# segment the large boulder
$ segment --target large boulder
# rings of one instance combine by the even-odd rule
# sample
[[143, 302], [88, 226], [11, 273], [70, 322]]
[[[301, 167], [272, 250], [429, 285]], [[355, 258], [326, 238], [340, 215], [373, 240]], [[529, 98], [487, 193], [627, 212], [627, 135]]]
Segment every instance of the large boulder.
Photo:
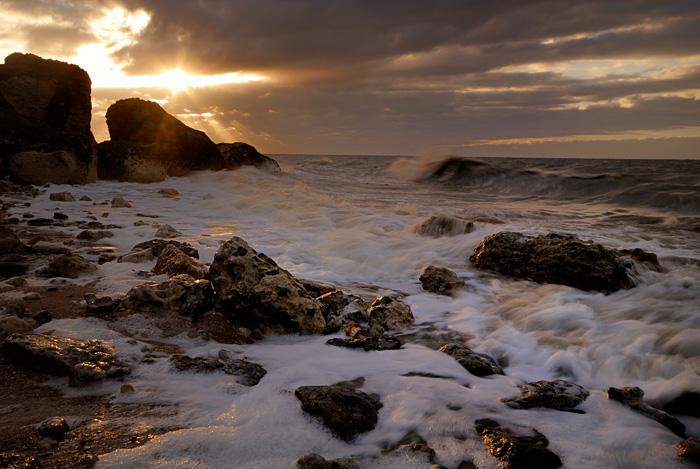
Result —
[[173, 164], [173, 156], [176, 151], [171, 143], [155, 143], [147, 145], [119, 140], [114, 141], [110, 140], [99, 143], [97, 149], [99, 161], [98, 168], [98, 175], [100, 179], [146, 183], [165, 181], [168, 173], [168, 168]]
[[475, 249], [469, 259], [477, 268], [495, 271], [516, 279], [527, 279], [542, 283], [551, 283], [565, 285], [587, 291], [598, 291], [609, 293], [633, 286], [619, 252], [590, 241], [584, 241], [574, 236], [552, 233], [542, 236], [533, 237], [514, 232], [501, 232], [484, 238]]
[[[109, 107], [106, 114], [107, 125], [112, 142], [123, 141], [136, 145], [111, 144], [105, 146], [107, 150], [115, 151], [122, 147], [129, 155], [119, 155], [102, 153], [99, 164], [101, 174], [108, 175], [117, 180], [132, 180], [134, 168], [142, 167], [149, 168], [157, 175], [158, 162], [167, 168], [167, 174], [171, 176], [180, 176], [194, 170], [219, 170], [225, 168], [225, 163], [217, 146], [202, 132], [189, 127], [168, 113], [157, 103], [136, 98], [131, 98], [118, 101]], [[155, 144], [163, 146], [137, 149], [137, 145], [146, 146]]]
[[8, 175], [17, 183], [42, 185], [47, 183], [66, 184], [81, 184], [97, 181], [97, 159], [94, 138], [90, 129], [91, 111], [91, 82], [87, 73], [76, 65], [46, 59], [30, 54], [13, 53], [6, 58], [4, 65], [0, 65], [0, 157]]
[[319, 303], [310, 297], [302, 285], [287, 271], [281, 268], [271, 259], [263, 253], [258, 253], [239, 237], [233, 237], [219, 248], [209, 269], [209, 277], [217, 293], [216, 310], [228, 316], [241, 325], [267, 333], [322, 333], [326, 327]]
[[264, 169], [273, 172], [280, 172], [281, 170], [277, 161], [258, 152], [256, 148], [248, 144], [241, 142], [233, 143], [219, 143], [217, 146], [226, 164], [226, 169], [236, 169], [242, 166], [253, 166], [257, 168]]

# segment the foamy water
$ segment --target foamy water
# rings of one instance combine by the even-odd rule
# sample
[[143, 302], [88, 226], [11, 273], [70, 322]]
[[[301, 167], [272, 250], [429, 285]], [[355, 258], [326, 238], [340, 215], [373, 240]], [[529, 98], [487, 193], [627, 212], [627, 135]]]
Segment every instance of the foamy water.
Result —
[[[436, 451], [438, 463], [455, 468], [463, 459], [485, 468], [498, 467], [472, 429], [474, 420], [490, 417], [502, 423], [533, 426], [550, 439], [550, 447], [568, 467], [690, 467], [674, 457], [678, 437], [659, 424], [605, 398], [609, 386], [640, 386], [650, 402], [662, 404], [686, 390], [700, 391], [700, 234], [692, 229], [700, 223], [700, 209], [695, 206], [700, 185], [694, 162], [658, 163], [631, 165], [618, 162], [490, 161], [473, 177], [463, 171], [434, 178], [425, 162], [376, 157], [316, 157], [278, 156], [284, 173], [272, 174], [254, 170], [199, 174], [148, 185], [105, 182], [84, 186], [51, 186], [25, 210], [50, 218], [55, 210], [67, 214], [73, 222], [90, 216], [123, 227], [99, 244], [124, 255], [136, 243], [153, 238], [155, 226], [132, 226], [135, 220], [170, 224], [199, 250], [202, 261], [210, 263], [219, 244], [235, 234], [297, 276], [339, 284], [345, 291], [404, 294], [417, 320], [414, 329], [405, 332], [402, 350], [366, 353], [326, 346], [327, 336], [271, 336], [253, 345], [233, 346], [181, 337], [171, 339], [193, 356], [215, 356], [223, 348], [264, 366], [269, 372], [253, 389], [238, 385], [226, 375], [173, 373], [164, 357], [149, 365], [139, 363], [141, 343], [110, 330], [107, 323], [94, 319], [52, 321], [41, 328], [74, 338], [110, 340], [124, 358], [134, 360], [135, 372], [128, 380], [137, 391], [128, 397], [117, 392], [120, 382], [99, 385], [117, 401], [164, 403], [177, 407], [175, 421], [189, 428], [158, 437], [141, 448], [116, 451], [100, 458], [99, 467], [206, 467], [291, 468], [299, 457], [314, 450], [327, 458], [352, 457], [363, 467], [427, 467], [416, 457], [381, 455], [411, 432], [418, 434]], [[510, 229], [534, 235], [555, 231], [575, 234], [615, 248], [641, 248], [657, 254], [665, 272], [637, 271], [638, 287], [608, 295], [559, 286], [511, 280], [473, 269], [467, 258], [483, 236]], [[362, 391], [379, 394], [383, 403], [377, 428], [351, 443], [341, 442], [303, 412], [292, 392], [299, 386], [330, 384], [363, 376], [366, 380]], [[580, 407], [585, 413], [509, 409], [499, 399], [518, 395], [517, 385], [543, 379], [566, 379], [586, 387], [592, 394]], [[450, 357], [430, 347], [450, 338], [464, 340], [473, 350], [490, 354], [503, 365], [507, 376], [474, 377]], [[122, 264], [114, 262], [101, 265], [96, 275], [79, 279], [83, 284], [95, 280], [103, 293], [118, 296], [142, 281], [134, 271], [150, 269], [154, 263]], [[430, 264], [452, 268], [470, 286], [452, 299], [423, 292], [417, 277]], [[415, 235], [415, 226], [434, 213], [474, 218], [477, 231], [454, 237], [428, 238]], [[63, 191], [89, 196], [94, 202], [50, 202], [48, 193]], [[700, 436], [699, 419], [680, 417], [691, 436]], [[123, 196], [134, 208], [115, 208], [100, 203]], [[181, 193], [176, 199], [162, 198], [156, 191], [173, 187]], [[442, 378], [403, 375], [426, 372]], [[128, 319], [137, 330], [141, 318]], [[76, 234], [81, 230], [66, 226], [66, 233]]]

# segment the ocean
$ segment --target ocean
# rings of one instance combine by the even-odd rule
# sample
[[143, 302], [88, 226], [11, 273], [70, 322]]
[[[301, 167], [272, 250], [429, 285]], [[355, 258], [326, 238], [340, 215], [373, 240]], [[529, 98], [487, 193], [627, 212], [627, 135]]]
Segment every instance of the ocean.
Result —
[[[327, 458], [352, 457], [363, 468], [431, 468], [421, 454], [384, 454], [411, 435], [436, 450], [435, 463], [455, 469], [465, 460], [480, 468], [498, 467], [473, 428], [476, 419], [491, 418], [501, 423], [534, 427], [547, 437], [567, 468], [624, 468], [693, 467], [675, 457], [679, 438], [660, 424], [606, 397], [608, 387], [640, 386], [648, 403], [660, 406], [687, 391], [700, 390], [700, 161], [677, 160], [485, 159], [481, 160], [368, 156], [273, 155], [284, 171], [272, 173], [251, 169], [227, 172], [203, 172], [154, 184], [101, 182], [84, 186], [52, 186], [31, 202], [34, 213], [50, 218], [57, 208], [74, 220], [91, 216], [122, 227], [97, 247], [112, 247], [118, 255], [128, 252], [134, 244], [154, 237], [153, 222], [170, 224], [198, 249], [203, 262], [211, 262], [218, 246], [235, 234], [297, 277], [332, 283], [347, 292], [368, 296], [395, 294], [410, 306], [417, 321], [412, 329], [398, 333], [405, 345], [397, 351], [365, 352], [324, 345], [329, 338], [342, 335], [270, 336], [251, 345], [228, 345], [182, 336], [160, 339], [180, 346], [189, 356], [213, 356], [222, 348], [263, 366], [269, 373], [252, 389], [235, 383], [228, 375], [174, 373], [165, 357], [144, 365], [138, 359], [149, 331], [139, 315], [123, 320], [120, 327], [138, 332], [129, 338], [97, 318], [55, 320], [38, 329], [75, 338], [108, 340], [136, 368], [128, 381], [137, 392], [119, 394], [120, 383], [106, 383], [83, 389], [64, 388], [71, 394], [106, 392], [117, 402], [159, 403], [173, 409], [169, 419], [184, 428], [155, 438], [144, 446], [101, 456], [97, 467], [190, 468], [292, 468], [299, 457], [313, 451]], [[636, 287], [607, 295], [564, 286], [537, 284], [475, 269], [467, 259], [481, 239], [504, 230], [527, 234], [568, 233], [617, 249], [638, 248], [657, 254], [663, 271], [641, 270], [635, 274]], [[363, 392], [379, 394], [382, 404], [377, 427], [349, 444], [336, 438], [302, 410], [293, 390], [303, 385], [327, 385], [364, 376]], [[517, 395], [523, 383], [564, 378], [591, 391], [579, 414], [548, 409], [515, 410], [500, 401]], [[101, 265], [97, 273], [77, 280], [116, 298], [143, 281], [135, 271], [150, 270], [154, 261], [137, 265], [112, 262]], [[437, 347], [454, 340], [493, 357], [504, 368], [505, 376], [475, 377]], [[454, 298], [423, 292], [418, 277], [427, 265], [447, 266], [468, 284]], [[416, 226], [434, 214], [472, 219], [476, 230], [467, 234], [434, 238], [416, 235]], [[66, 190], [77, 198], [87, 194], [94, 202], [49, 202], [49, 193]], [[691, 436], [700, 437], [700, 418], [679, 416]], [[133, 205], [132, 210], [100, 204], [120, 195]], [[178, 198], [163, 198], [156, 192], [164, 187], [178, 190]], [[154, 425], [145, 419], [133, 425]], [[138, 219], [150, 224], [133, 226]]]

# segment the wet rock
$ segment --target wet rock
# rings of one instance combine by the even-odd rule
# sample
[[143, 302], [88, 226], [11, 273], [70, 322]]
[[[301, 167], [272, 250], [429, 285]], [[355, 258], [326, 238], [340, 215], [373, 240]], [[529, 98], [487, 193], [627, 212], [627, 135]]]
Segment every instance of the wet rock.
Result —
[[465, 287], [465, 282], [457, 277], [457, 275], [452, 271], [444, 267], [428, 266], [424, 270], [419, 279], [424, 290], [441, 295], [452, 295], [457, 290]]
[[696, 417], [700, 417], [700, 392], [694, 391], [684, 391], [682, 394], [663, 405], [662, 409], [669, 413]]
[[76, 200], [74, 196], [69, 192], [65, 192], [51, 193], [48, 198], [52, 201], [58, 201], [71, 202]]
[[79, 198], [80, 201], [91, 201], [93, 200], [89, 197], [85, 195], [84, 195]]
[[352, 441], [358, 434], [368, 432], [375, 428], [378, 417], [378, 412], [382, 405], [378, 399], [359, 390], [335, 385], [330, 386], [303, 386], [296, 389], [295, 396], [301, 401], [303, 410], [312, 415], [318, 417], [327, 428], [338, 437], [346, 441]]
[[12, 469], [42, 469], [42, 464], [37, 459], [31, 456], [5, 452], [0, 452], [0, 467]]
[[522, 395], [517, 397], [502, 400], [510, 407], [518, 409], [526, 409], [540, 407], [550, 408], [558, 410], [570, 410], [574, 408], [584, 401], [588, 397], [589, 393], [586, 389], [576, 384], [561, 380], [547, 381], [532, 382], [521, 386]]
[[148, 282], [130, 289], [122, 300], [124, 307], [131, 311], [140, 312], [144, 311], [177, 313], [183, 316], [198, 316], [214, 307], [215, 293], [210, 280], [196, 280], [188, 275], [180, 274], [162, 283]]
[[135, 263], [148, 262], [154, 260], [156, 256], [155, 255], [152, 249], [148, 248], [146, 249], [138, 250], [134, 250], [124, 255], [117, 258], [117, 263]]
[[419, 225], [416, 229], [416, 233], [422, 236], [436, 237], [449, 236], [454, 236], [473, 232], [475, 230], [474, 223], [468, 220], [450, 216], [438, 215], [430, 217]]
[[28, 252], [28, 247], [20, 241], [19, 237], [11, 229], [4, 226], [0, 226], [0, 253], [5, 254], [22, 254]]
[[700, 441], [695, 438], [691, 437], [682, 441], [676, 445], [678, 452], [678, 456], [683, 459], [687, 460], [696, 464], [700, 464]]
[[185, 242], [181, 242], [173, 240], [157, 239], [152, 239], [152, 240], [136, 244], [130, 251], [137, 251], [145, 249], [151, 249], [153, 253], [157, 258], [160, 255], [167, 245], [173, 245], [189, 256], [194, 258], [199, 259], [199, 255], [198, 250], [191, 245]]
[[226, 350], [219, 350], [219, 358], [223, 361], [226, 366], [224, 371], [228, 374], [238, 376], [240, 379], [242, 384], [249, 386], [256, 386], [262, 378], [266, 375], [267, 371], [260, 365], [250, 362], [246, 360], [233, 358]]
[[86, 304], [86, 314], [90, 316], [103, 317], [107, 317], [111, 316], [118, 311], [122, 309], [122, 300], [114, 299], [108, 296], [98, 297], [93, 294], [89, 293], [84, 295], [84, 297]]
[[300, 458], [296, 463], [297, 469], [360, 469], [359, 465], [354, 460], [347, 458], [342, 458], [331, 460], [327, 460], [318, 454], [316, 453], [308, 453]]
[[366, 351], [396, 350], [401, 348], [402, 344], [399, 339], [389, 336], [349, 339], [335, 338], [327, 341], [326, 344], [336, 346], [354, 349], [362, 349]]
[[608, 398], [620, 402], [665, 426], [675, 434], [682, 438], [686, 438], [685, 425], [677, 419], [662, 411], [651, 406], [643, 401], [644, 391], [638, 387], [634, 387], [616, 388], [612, 387], [607, 390]]
[[317, 298], [325, 294], [330, 293], [336, 291], [336, 287], [331, 284], [309, 279], [298, 278], [297, 280], [307, 291], [312, 298]]
[[37, 301], [41, 299], [41, 297], [39, 294], [35, 292], [31, 292], [23, 296], [22, 299], [24, 301]]
[[477, 353], [463, 345], [455, 343], [451, 343], [443, 346], [438, 350], [451, 356], [456, 360], [471, 374], [481, 377], [493, 375], [504, 375], [502, 368], [490, 357], [484, 354]]
[[186, 274], [191, 276], [196, 279], [206, 279], [208, 272], [208, 268], [198, 260], [189, 256], [173, 245], [167, 245], [163, 250], [157, 260], [156, 265], [152, 268], [152, 272], [157, 275], [166, 274], [170, 277], [181, 274]]
[[46, 218], [32, 218], [34, 219], [30, 219], [26, 222], [28, 226], [43, 226], [60, 225], [61, 223], [52, 219]]
[[80, 341], [63, 337], [32, 334], [12, 334], [2, 345], [1, 351], [4, 357], [11, 361], [21, 364], [41, 373], [58, 376], [69, 375], [69, 384], [80, 385], [99, 380], [122, 377], [130, 373], [130, 368], [116, 359], [110, 346], [97, 340]]
[[175, 369], [182, 372], [187, 371], [202, 373], [210, 373], [219, 370], [223, 370], [225, 364], [213, 358], [197, 357], [193, 357], [177, 354], [170, 357], [170, 362]]
[[[658, 272], [662, 272], [662, 268], [659, 262], [657, 257], [654, 253], [650, 253], [638, 248], [633, 249], [626, 249], [620, 250], [621, 255], [628, 257], [639, 264], [644, 266], [648, 269]], [[628, 269], [633, 267], [628, 265]]]
[[131, 204], [121, 197], [115, 197], [110, 201], [111, 207], [116, 208], [132, 208]]
[[272, 172], [280, 172], [281, 170], [277, 161], [258, 152], [256, 148], [248, 144], [241, 142], [233, 143], [219, 143], [217, 146], [224, 160], [227, 169], [236, 169], [242, 166], [252, 166]]
[[66, 220], [70, 217], [67, 217], [69, 216], [59, 212], [54, 212], [53, 217], [53, 219], [58, 220]]
[[71, 250], [67, 247], [62, 245], [56, 244], [51, 243], [47, 241], [38, 241], [32, 245], [31, 250], [36, 254], [70, 254]]
[[50, 438], [57, 441], [62, 441], [65, 439], [65, 435], [70, 429], [70, 427], [64, 418], [60, 417], [54, 417], [47, 419], [40, 424], [38, 430], [39, 435]]
[[396, 298], [388, 296], [378, 296], [369, 308], [369, 333], [373, 336], [381, 336], [385, 331], [396, 330], [401, 330], [412, 325], [415, 320], [410, 307], [406, 305]]
[[82, 256], [70, 254], [70, 255], [59, 254], [51, 258], [46, 268], [38, 272], [42, 275], [53, 277], [57, 277], [78, 278], [81, 274], [94, 272], [98, 269], [93, 263], [83, 258]]
[[175, 151], [173, 144], [160, 142], [149, 144], [144, 144], [129, 142], [121, 140], [102, 141], [97, 147], [98, 159], [98, 175], [99, 179], [144, 183], [160, 182], [166, 179], [168, 174], [168, 169], [172, 164]]
[[15, 316], [7, 316], [3, 317], [0, 317], [0, 342], [1, 342], [11, 335], [16, 333], [19, 334], [29, 332], [34, 329], [34, 325], [25, 320]]
[[512, 425], [502, 426], [496, 421], [489, 419], [475, 420], [475, 429], [482, 438], [490, 454], [498, 460], [503, 468], [532, 468], [545, 469], [562, 467], [562, 460], [547, 448], [549, 444], [547, 438], [534, 428]]
[[358, 324], [353, 322], [347, 324], [345, 328], [345, 332], [348, 337], [355, 338], [362, 338], [367, 336], [368, 332]]
[[409, 444], [403, 444], [385, 453], [385, 457], [390, 459], [395, 458], [407, 465], [410, 462], [411, 467], [421, 467], [433, 469], [437, 466], [431, 466], [435, 461], [435, 451], [424, 443], [413, 443]]
[[575, 236], [551, 233], [545, 236], [530, 237], [517, 232], [501, 232], [482, 239], [469, 259], [479, 269], [491, 270], [516, 279], [527, 279], [542, 283], [551, 283], [565, 285], [587, 291], [598, 291], [609, 293], [633, 286], [624, 266], [618, 251], [606, 248], [597, 243], [581, 240]]
[[183, 234], [168, 224], [165, 224], [158, 228], [155, 234], [155, 238], [174, 238], [183, 236]]
[[27, 256], [16, 254], [0, 254], [0, 278], [9, 278], [24, 275], [28, 270], [31, 262]]
[[94, 242], [106, 238], [111, 238], [114, 236], [114, 232], [103, 230], [94, 231], [90, 230], [84, 230], [79, 233], [76, 237], [76, 239], [84, 241]]
[[233, 237], [219, 248], [209, 269], [209, 277], [218, 295], [216, 309], [223, 314], [232, 317], [235, 321], [248, 328], [260, 330], [265, 333], [320, 333], [324, 331], [325, 324], [319, 303], [312, 299], [300, 283], [289, 273], [264, 254], [256, 251], [240, 238]]
[[164, 188], [157, 191], [158, 194], [165, 198], [171, 198], [175, 197], [180, 194], [177, 190], [168, 188]]

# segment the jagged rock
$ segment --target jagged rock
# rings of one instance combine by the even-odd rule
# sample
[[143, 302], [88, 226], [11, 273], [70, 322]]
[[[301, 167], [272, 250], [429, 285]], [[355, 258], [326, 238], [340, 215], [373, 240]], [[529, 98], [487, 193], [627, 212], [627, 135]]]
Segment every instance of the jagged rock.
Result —
[[65, 435], [70, 429], [70, 427], [64, 418], [60, 417], [53, 417], [47, 419], [40, 424], [38, 430], [39, 435], [50, 438], [57, 441], [62, 441], [65, 439]]
[[522, 395], [514, 398], [502, 399], [509, 407], [520, 409], [526, 409], [538, 407], [552, 408], [558, 410], [570, 410], [574, 408], [584, 401], [588, 397], [589, 393], [586, 389], [576, 384], [561, 380], [547, 381], [532, 382], [521, 386]]
[[132, 251], [124, 255], [117, 258], [117, 263], [138, 263], [152, 261], [155, 257], [153, 250], [149, 248], [145, 249]]
[[0, 317], [0, 342], [1, 342], [11, 335], [17, 333], [27, 333], [34, 329], [34, 325], [25, 320], [15, 316], [6, 316], [4, 317]]
[[325, 325], [320, 305], [310, 297], [301, 284], [289, 273], [264, 254], [256, 251], [240, 238], [233, 237], [219, 248], [209, 269], [209, 277], [218, 295], [216, 309], [223, 314], [231, 317], [237, 322], [251, 329], [258, 329], [265, 333], [320, 333], [324, 331]]
[[675, 434], [682, 438], [686, 438], [685, 425], [677, 419], [660, 410], [653, 407], [643, 401], [644, 391], [638, 387], [632, 387], [618, 388], [610, 387], [607, 391], [608, 398], [622, 403], [667, 427]]
[[369, 333], [373, 336], [381, 336], [385, 331], [394, 330], [401, 330], [412, 325], [415, 320], [410, 307], [409, 307], [396, 298], [387, 296], [378, 296], [369, 308]]
[[465, 287], [465, 282], [457, 277], [457, 275], [452, 271], [444, 267], [428, 266], [424, 270], [419, 279], [424, 290], [441, 295], [452, 295], [457, 290]]
[[156, 265], [152, 268], [152, 272], [157, 275], [166, 274], [170, 277], [181, 274], [186, 274], [191, 276], [196, 279], [206, 279], [209, 270], [198, 260], [189, 256], [173, 245], [167, 245], [163, 250], [158, 258]]
[[691, 437], [682, 441], [676, 445], [678, 452], [678, 456], [683, 459], [690, 461], [696, 464], [700, 464], [700, 441], [695, 438]]
[[194, 258], [199, 259], [199, 251], [191, 245], [185, 242], [181, 242], [173, 240], [157, 239], [152, 239], [152, 240], [136, 244], [131, 250], [132, 252], [150, 248], [156, 257], [160, 256], [165, 247], [169, 245], [173, 245], [189, 256]]
[[594, 290], [609, 293], [633, 286], [624, 266], [618, 251], [608, 249], [597, 243], [581, 240], [575, 236], [551, 233], [545, 236], [530, 237], [517, 232], [501, 232], [482, 239], [469, 259], [479, 269], [492, 270], [517, 279], [527, 279], [542, 283], [552, 283], [566, 285], [586, 291]]
[[97, 241], [101, 239], [114, 237], [114, 233], [110, 231], [102, 230], [92, 231], [94, 230], [84, 230], [79, 233], [75, 238], [82, 241], [87, 241], [92, 242]]
[[474, 352], [466, 346], [455, 343], [451, 343], [443, 346], [438, 350], [451, 356], [456, 360], [471, 374], [481, 377], [493, 375], [504, 375], [502, 368], [490, 357], [484, 354]]
[[308, 453], [300, 458], [296, 463], [297, 469], [360, 469], [359, 465], [354, 460], [347, 458], [340, 458], [332, 460], [327, 460], [318, 454], [316, 453]]
[[132, 208], [131, 204], [121, 197], [116, 197], [112, 199], [110, 203], [112, 208]]
[[177, 313], [184, 316], [197, 316], [213, 308], [215, 295], [211, 282], [207, 280], [196, 280], [188, 275], [182, 274], [173, 277], [162, 283], [148, 282], [130, 289], [123, 299], [123, 305], [129, 310], [140, 312], [145, 311]]
[[361, 338], [349, 339], [336, 338], [328, 340], [325, 344], [353, 349], [362, 349], [366, 351], [396, 350], [401, 348], [402, 344], [399, 339], [389, 336], [382, 336], [378, 337]]
[[341, 291], [337, 290], [321, 295], [317, 299], [322, 308], [322, 313], [326, 322], [326, 327], [324, 333], [329, 334], [340, 331], [347, 324], [353, 322], [368, 322], [368, 309], [366, 304], [363, 299], [355, 295], [349, 295]]
[[85, 273], [91, 273], [97, 270], [97, 267], [91, 262], [78, 255], [71, 254], [69, 255], [59, 254], [51, 258], [46, 268], [40, 271], [39, 273], [50, 277], [59, 277], [76, 278]]
[[320, 418], [324, 425], [330, 429], [335, 435], [346, 441], [352, 441], [358, 434], [370, 431], [377, 425], [378, 412], [382, 405], [379, 399], [356, 389], [335, 385], [330, 386], [303, 386], [296, 389], [295, 396], [301, 401], [303, 410], [312, 415]]
[[449, 236], [453, 236], [470, 233], [475, 230], [474, 223], [468, 220], [450, 216], [439, 215], [432, 216], [423, 222], [415, 229], [416, 233], [422, 236], [436, 237]]
[[63, 337], [32, 334], [12, 334], [2, 345], [1, 351], [4, 357], [14, 362], [21, 364], [41, 373], [58, 376], [69, 375], [69, 384], [82, 384], [105, 379], [122, 377], [130, 373], [130, 368], [116, 359], [110, 346], [97, 340], [80, 341]]
[[164, 188], [157, 191], [158, 194], [162, 195], [162, 197], [167, 198], [173, 198], [180, 194], [177, 190], [168, 188]]
[[667, 412], [672, 414], [687, 415], [695, 417], [700, 417], [700, 392], [694, 391], [685, 391], [680, 395], [663, 405], [662, 409]]
[[278, 162], [273, 159], [259, 153], [256, 148], [248, 144], [241, 142], [234, 143], [219, 143], [217, 146], [224, 160], [227, 169], [236, 169], [242, 166], [251, 166], [273, 172], [281, 172]]
[[165, 225], [160, 226], [156, 232], [155, 235], [156, 238], [174, 238], [183, 236], [183, 234], [168, 224], [163, 224]]
[[298, 278], [297, 280], [306, 290], [312, 298], [317, 298], [325, 294], [330, 293], [336, 291], [336, 287], [331, 284], [309, 279]]
[[562, 467], [562, 462], [559, 457], [548, 449], [549, 442], [545, 436], [535, 429], [530, 427], [522, 427], [514, 425], [502, 426], [496, 421], [489, 419], [475, 420], [475, 429], [482, 438], [490, 454], [500, 461], [501, 468], [531, 468], [546, 469]]
[[242, 384], [249, 386], [256, 386], [262, 378], [266, 375], [267, 371], [260, 365], [241, 359], [232, 358], [227, 351], [223, 349], [219, 351], [219, 358], [223, 361], [226, 366], [225, 371], [228, 374], [238, 376], [241, 380]]
[[76, 200], [73, 195], [69, 192], [60, 192], [56, 193], [51, 193], [48, 198], [52, 201], [74, 201]]
[[159, 182], [165, 180], [168, 174], [168, 169], [172, 164], [176, 150], [173, 144], [160, 142], [149, 144], [134, 143], [121, 140], [111, 140], [97, 144], [98, 162], [98, 175], [99, 179], [144, 183]]

